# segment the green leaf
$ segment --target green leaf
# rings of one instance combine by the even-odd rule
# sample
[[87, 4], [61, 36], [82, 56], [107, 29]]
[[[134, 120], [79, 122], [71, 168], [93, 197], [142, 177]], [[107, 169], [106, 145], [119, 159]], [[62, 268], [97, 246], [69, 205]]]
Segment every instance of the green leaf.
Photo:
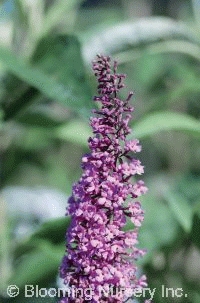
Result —
[[29, 239], [28, 239], [24, 242], [19, 243], [19, 244], [15, 249], [15, 258], [18, 258], [25, 254], [32, 252], [43, 240], [47, 241], [52, 244], [60, 245], [60, 244], [64, 243], [65, 237], [65, 235], [70, 223], [70, 218], [68, 217], [64, 217], [62, 218], [52, 219], [44, 223], [31, 235]]
[[30, 20], [29, 19], [30, 17], [26, 6], [25, 5], [24, 1], [20, 0], [14, 0], [13, 3], [14, 7], [13, 12], [13, 18], [12, 16], [13, 22], [13, 43], [14, 49], [18, 54], [21, 50], [22, 53], [24, 50], [25, 44], [26, 46], [26, 51], [27, 49], [27, 32], [28, 34], [30, 24], [29, 23]]
[[191, 3], [193, 12], [193, 16], [196, 22], [197, 26], [200, 26], [200, 4], [198, 0], [191, 0]]
[[196, 214], [194, 214], [192, 228], [191, 233], [191, 237], [194, 244], [200, 249], [200, 231], [199, 233], [200, 229], [200, 213]]
[[56, 129], [55, 136], [59, 138], [59, 139], [66, 140], [73, 143], [81, 145], [85, 147], [88, 147], [88, 142], [87, 144], [88, 138], [92, 135], [92, 131], [88, 125], [82, 121], [78, 120], [73, 120], [71, 121], [65, 125], [61, 126]]
[[22, 129], [17, 138], [13, 141], [17, 147], [26, 152], [27, 151], [34, 152], [37, 150], [43, 149], [47, 147], [52, 144], [52, 137], [53, 131], [51, 127], [49, 131], [49, 129], [44, 127], [39, 127], [35, 126], [31, 127], [32, 126], [27, 127]]
[[0, 131], [2, 129], [3, 125], [3, 120], [2, 122], [3, 118], [3, 112], [0, 108]]
[[81, 106], [90, 109], [92, 102], [91, 103], [92, 97], [91, 92], [88, 83], [86, 79], [85, 70], [83, 63], [81, 51], [79, 42], [76, 37], [72, 36], [61, 35], [54, 37], [55, 36], [46, 37], [40, 40], [38, 44], [32, 59], [32, 63], [49, 75], [51, 75], [54, 80], [59, 83], [66, 87], [70, 87], [70, 91], [71, 90], [75, 96], [79, 96], [80, 98], [79, 110], [81, 110]]
[[19, 258], [19, 263], [13, 275], [10, 280], [10, 283], [14, 283], [20, 287], [24, 286], [26, 284], [36, 283], [38, 284], [42, 283], [43, 285], [55, 276], [58, 271], [58, 267], [61, 261], [64, 254], [65, 249], [64, 242], [66, 231], [70, 223], [70, 217], [65, 217], [63, 218], [53, 219], [49, 221], [44, 223], [26, 242], [20, 244], [15, 250], [15, 257]]
[[64, 254], [65, 249], [64, 244], [60, 245], [53, 245], [47, 241], [41, 240], [38, 244], [37, 248], [23, 256], [16, 267], [14, 273], [10, 279], [9, 284], [15, 284], [20, 288], [27, 284], [41, 284], [45, 286], [51, 279], [55, 278], [57, 271], [58, 273], [58, 268]]
[[[85, 112], [88, 107], [89, 102], [86, 102], [84, 96], [79, 94], [74, 91], [71, 85], [65, 85], [56, 79], [51, 76], [49, 76], [44, 72], [38, 68], [33, 67], [16, 57], [8, 50], [0, 46], [0, 60], [4, 65], [5, 68], [14, 75], [38, 90], [47, 97], [51, 99], [59, 102], [63, 105], [78, 112], [79, 114]], [[24, 102], [28, 102], [31, 95], [24, 98]], [[10, 112], [12, 111], [12, 107], [8, 109], [9, 117], [13, 116]], [[20, 104], [16, 104], [19, 106], [20, 110]], [[79, 85], [77, 82], [77, 86]]]
[[[195, 119], [187, 115], [178, 113], [170, 112], [158, 112], [156, 113], [152, 113], [147, 116], [134, 124], [133, 127], [133, 133], [134, 137], [140, 138], [144, 138], [155, 134], [161, 131], [167, 131], [172, 130], [188, 132], [193, 135], [197, 135], [200, 136], [200, 123]], [[88, 138], [92, 135], [92, 131], [88, 125], [84, 122], [79, 120], [73, 120], [68, 123], [57, 128], [55, 132], [55, 136], [63, 140], [67, 140], [71, 142], [80, 144], [84, 146], [88, 146], [87, 142]]]
[[0, 249], [0, 268], [1, 276], [0, 293], [0, 295], [6, 285], [6, 282], [9, 277], [11, 273], [11, 269], [10, 258], [12, 249], [11, 244], [11, 236], [10, 238], [11, 231], [10, 224], [7, 213], [8, 213], [7, 205], [6, 200], [3, 194], [0, 194], [0, 244], [1, 242]]
[[161, 131], [169, 131], [173, 130], [185, 132], [189, 133], [191, 135], [198, 136], [200, 139], [200, 122], [192, 117], [188, 115], [179, 113], [171, 112], [154, 112], [156, 113], [151, 113], [149, 114], [138, 122], [135, 123], [133, 127], [134, 131], [134, 136], [138, 138], [142, 138], [151, 136]]
[[22, 114], [17, 117], [16, 118], [17, 122], [19, 122], [26, 125], [27, 126], [32, 126], [46, 128], [52, 128], [56, 126], [58, 126], [64, 123], [68, 117], [67, 113], [67, 109], [65, 112], [62, 107], [58, 107], [55, 103], [52, 107], [49, 103], [48, 105], [42, 106], [36, 106], [33, 108], [30, 107], [29, 109], [24, 111], [23, 114]]
[[187, 200], [185, 200], [184, 196], [176, 192], [171, 192], [167, 191], [164, 195], [165, 198], [174, 216], [179, 223], [182, 227], [187, 233], [190, 232], [192, 225], [192, 217], [193, 213], [192, 209]]
[[[45, 36], [49, 34], [54, 28], [58, 26], [59, 22], [65, 17], [65, 22], [67, 21], [67, 30], [69, 30], [74, 20], [75, 14], [75, 13], [77, 6], [82, 0], [67, 0], [69, 1], [63, 0], [57, 0], [50, 6], [44, 19], [44, 22], [41, 35]], [[67, 15], [67, 19], [65, 16]]]
[[[170, 209], [159, 199], [155, 196], [148, 194], [147, 196], [140, 199], [142, 202], [142, 207], [145, 212], [145, 217], [142, 226], [139, 231], [139, 247], [147, 249], [147, 255], [138, 262], [145, 263], [149, 261], [153, 255], [155, 251], [159, 249], [163, 246], [168, 245], [173, 242], [177, 234], [177, 230], [178, 226], [176, 222], [173, 218]], [[134, 225], [129, 219], [126, 226], [125, 225], [125, 230], [132, 230], [134, 227]]]
[[[104, 28], [100, 30], [95, 30], [94, 33], [90, 39], [85, 39], [85, 44], [83, 40], [83, 53], [85, 58], [88, 63], [94, 58], [97, 53], [110, 54], [114, 54], [118, 53], [117, 59], [122, 62], [127, 62], [127, 56], [126, 51], [129, 51], [134, 48], [147, 45], [164, 40], [175, 39], [186, 40], [190, 41], [195, 44], [199, 44], [198, 37], [185, 25], [172, 19], [164, 17], [150, 17], [148, 18], [141, 18], [134, 22], [123, 22], [113, 26], [109, 28]], [[134, 54], [131, 54], [131, 59], [134, 59]], [[82, 39], [84, 40], [84, 36]]]
[[70, 222], [70, 217], [62, 217], [64, 218], [52, 219], [50, 221], [43, 223], [41, 227], [31, 236], [30, 242], [34, 240], [35, 239], [45, 239], [55, 244], [64, 242], [66, 231], [69, 226]]
[[[193, 211], [194, 213], [196, 212], [200, 214], [200, 175], [190, 172], [189, 173], [181, 175], [177, 175], [174, 180], [174, 177], [173, 180], [173, 190], [181, 193], [182, 196], [189, 201], [193, 207]], [[197, 146], [198, 145], [194, 146], [197, 147]]]
[[[48, 294], [46, 297], [42, 297], [42, 299], [40, 296], [36, 297], [35, 296], [31, 297], [24, 297], [24, 293], [14, 298], [14, 302], [13, 300], [5, 301], [0, 302], [3, 303], [13, 303], [11, 302], [18, 303], [56, 303], [58, 302], [58, 298], [51, 296], [53, 297], [49, 297]], [[56, 285], [53, 285], [53, 288], [56, 288]], [[36, 292], [36, 287], [35, 290]], [[53, 296], [53, 293], [52, 294]]]

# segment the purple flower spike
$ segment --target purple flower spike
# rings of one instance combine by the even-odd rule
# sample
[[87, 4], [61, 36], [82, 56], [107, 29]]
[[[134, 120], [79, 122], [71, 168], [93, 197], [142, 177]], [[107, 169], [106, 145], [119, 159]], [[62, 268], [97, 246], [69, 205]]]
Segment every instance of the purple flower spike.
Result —
[[[128, 126], [133, 109], [129, 101], [134, 93], [130, 92], [125, 102], [119, 98], [118, 93], [124, 86], [123, 81], [126, 75], [117, 73], [117, 63], [115, 62], [112, 70], [110, 58], [98, 55], [96, 60], [93, 64], [93, 70], [98, 82], [98, 96], [93, 97], [95, 101], [99, 102], [101, 106], [99, 110], [94, 110], [96, 116], [91, 118], [91, 124], [94, 136], [88, 140], [90, 153], [83, 156], [82, 161], [83, 174], [78, 183], [73, 186], [72, 195], [69, 200], [68, 214], [72, 217], [71, 225], [66, 235], [66, 254], [63, 259], [60, 269], [60, 276], [72, 291], [67, 292], [59, 302], [66, 303], [82, 303], [86, 302], [99, 303], [119, 303], [126, 302], [130, 297], [134, 297], [134, 291], [146, 287], [146, 276], [138, 277], [137, 268], [134, 261], [144, 255], [144, 251], [137, 248], [138, 229], [143, 221], [144, 214], [140, 204], [136, 199], [147, 191], [143, 181], [132, 182], [132, 177], [143, 174], [144, 169], [140, 161], [132, 156], [142, 150], [138, 140], [126, 140], [127, 135], [132, 131]], [[132, 231], [123, 231], [128, 218], [133, 222], [134, 226]]]

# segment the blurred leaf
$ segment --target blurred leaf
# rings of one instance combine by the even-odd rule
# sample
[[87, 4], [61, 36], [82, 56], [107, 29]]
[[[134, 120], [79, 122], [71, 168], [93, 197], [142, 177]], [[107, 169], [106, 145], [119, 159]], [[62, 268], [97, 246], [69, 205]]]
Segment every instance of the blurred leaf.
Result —
[[2, 108], [6, 114], [5, 117], [6, 120], [6, 115], [9, 115], [9, 111], [8, 108], [10, 108], [12, 103], [12, 111], [18, 111], [18, 107], [19, 105], [23, 106], [27, 103], [31, 103], [33, 98], [35, 97], [35, 94], [36, 90], [31, 92], [31, 94], [29, 94], [29, 92], [30, 86], [14, 75], [10, 73], [6, 73], [4, 67], [4, 73], [2, 77], [1, 86], [2, 90], [0, 98], [0, 102], [2, 103]]
[[[45, 36], [49, 34], [59, 23], [62, 19], [63, 18], [65, 17], [68, 26], [66, 27], [68, 31], [71, 25], [73, 24], [74, 18], [73, 18], [76, 11], [77, 6], [82, 0], [67, 0], [69, 1], [63, 0], [57, 0], [52, 4], [48, 10], [44, 20], [44, 22], [42, 30], [42, 35]], [[66, 17], [67, 14], [67, 19]]]
[[48, 104], [44, 106], [36, 106], [32, 109], [30, 108], [17, 117], [16, 118], [17, 121], [23, 124], [30, 126], [34, 126], [46, 128], [52, 128], [56, 126], [58, 126], [66, 121], [67, 117], [67, 109], [65, 112], [63, 108], [59, 108], [56, 103], [52, 106], [51, 104]]
[[198, 288], [197, 290], [193, 292], [194, 302], [192, 303], [199, 303], [200, 301], [200, 293]]
[[[104, 29], [109, 27], [114, 24], [121, 22], [124, 12], [118, 7], [120, 6], [115, 6], [113, 5], [108, 7], [103, 5], [97, 5], [92, 7], [92, 12], [91, 14], [91, 9], [81, 9], [81, 13], [78, 14], [78, 18], [79, 22], [76, 25], [76, 29], [81, 32], [80, 34], [80, 38], [84, 37], [84, 41], [91, 38], [91, 36], [94, 36], [94, 33], [98, 27], [98, 29], [102, 28]], [[82, 4], [84, 5], [85, 3], [87, 7], [86, 2]], [[81, 31], [84, 29], [84, 32]]]
[[65, 240], [65, 235], [70, 223], [70, 218], [68, 217], [64, 217], [62, 218], [52, 219], [44, 223], [31, 235], [29, 239], [28, 239], [24, 242], [19, 243], [19, 244], [15, 249], [15, 257], [18, 258], [25, 254], [32, 252], [41, 242], [41, 240], [45, 240], [52, 244], [63, 244]]
[[23, 129], [22, 130], [18, 135], [15, 141], [15, 139], [14, 138], [14, 142], [17, 147], [24, 151], [30, 151], [34, 152], [37, 150], [42, 149], [52, 144], [52, 133], [51, 129], [49, 129], [42, 127], [32, 126], [34, 127], [27, 127]]
[[192, 225], [192, 209], [188, 202], [182, 195], [178, 193], [172, 192], [167, 191], [164, 195], [165, 198], [169, 205], [169, 206], [173, 213], [175, 217], [185, 231], [186, 232], [190, 232]]
[[9, 283], [18, 285], [19, 288], [27, 284], [41, 284], [45, 286], [47, 282], [54, 278], [58, 271], [58, 267], [61, 261], [65, 251], [64, 244], [56, 246], [51, 244], [47, 241], [41, 240], [38, 244], [37, 248], [25, 255], [23, 257], [17, 266], [12, 277], [10, 279]]
[[[148, 195], [149, 196], [141, 198], [143, 207], [145, 211], [145, 218], [142, 226], [139, 232], [139, 247], [147, 249], [147, 253], [145, 257], [139, 261], [142, 263], [148, 262], [154, 254], [155, 250], [159, 249], [163, 246], [167, 245], [173, 242], [176, 236], [177, 232], [177, 224], [173, 218], [170, 209], [161, 201], [159, 201], [156, 197]], [[124, 230], [131, 230], [134, 226], [132, 222], [129, 220]]]
[[21, 115], [21, 117], [17, 118], [17, 122], [18, 121], [23, 124], [34, 126], [43, 127], [54, 127], [59, 125], [60, 123], [51, 117], [48, 113], [36, 112], [28, 112], [25, 114]]
[[[141, 18], [134, 22], [126, 22], [119, 24], [113, 26], [109, 28], [105, 28], [99, 31], [96, 30], [90, 40], [87, 38], [83, 46], [83, 51], [84, 57], [88, 63], [94, 58], [97, 53], [110, 54], [114, 54], [129, 50], [135, 47], [142, 46], [157, 42], [161, 40], [178, 39], [191, 41], [192, 43], [199, 44], [198, 38], [185, 24], [181, 23], [169, 18], [163, 17], [152, 17], [148, 18]], [[126, 61], [126, 53], [123, 60], [120, 61]]]
[[173, 189], [178, 192], [188, 200], [191, 204], [194, 212], [199, 212], [200, 214], [200, 176], [190, 173], [189, 174], [179, 175], [174, 179], [173, 184], [174, 184]]
[[[154, 86], [156, 81], [163, 81], [164, 77], [166, 73], [169, 68], [168, 61], [163, 60], [163, 55], [151, 56], [146, 51], [141, 53], [141, 57], [138, 60], [134, 67], [134, 71], [136, 68], [137, 77], [139, 81], [141, 86], [140, 90], [147, 90], [151, 92]], [[163, 87], [162, 83], [159, 83], [160, 87], [157, 88], [161, 90], [163, 94]]]
[[198, 214], [194, 214], [193, 221], [193, 223], [191, 233], [191, 237], [194, 244], [200, 249], [200, 211]]
[[3, 123], [3, 112], [0, 108], [0, 131], [2, 129]]
[[[36, 0], [32, 1], [20, 0], [13, 0], [14, 8], [12, 13], [13, 27], [13, 50], [16, 54], [24, 57], [25, 58], [30, 58], [31, 55], [34, 48], [35, 43], [38, 37], [38, 33], [43, 26], [43, 14], [45, 1]], [[37, 22], [34, 21], [37, 19]]]
[[56, 130], [56, 137], [63, 140], [67, 140], [67, 141], [81, 145], [85, 147], [88, 147], [88, 142], [87, 144], [88, 138], [92, 135], [92, 131], [88, 125], [82, 121], [78, 120], [73, 120], [63, 126], [58, 127]]
[[195, 94], [199, 95], [200, 90], [199, 75], [199, 70], [193, 67], [185, 60], [184, 64], [177, 64], [175, 69], [174, 70], [175, 76], [178, 82], [173, 89], [169, 91], [169, 100], [170, 102], [183, 99], [184, 100], [189, 97], [191, 100], [191, 95]]
[[200, 122], [192, 117], [188, 115], [180, 113], [170, 112], [165, 111], [167, 112], [157, 112], [148, 114], [148, 115], [140, 120], [140, 121], [135, 123], [133, 127], [134, 132], [134, 136], [141, 138], [147, 137], [155, 134], [161, 131], [169, 131], [174, 130], [178, 131], [187, 132], [191, 135], [197, 136], [200, 137]]
[[2, 185], [11, 184], [25, 185], [23, 184], [32, 185], [41, 185], [44, 178], [42, 167], [44, 164], [38, 156], [34, 149], [30, 150], [22, 150], [22, 148], [14, 148], [13, 145], [8, 148], [4, 157], [4, 164], [2, 168]]
[[197, 26], [200, 26], [200, 4], [198, 0], [191, 0], [191, 3], [193, 11], [194, 18], [197, 24]]
[[[140, 138], [144, 138], [155, 134], [161, 131], [165, 131], [174, 130], [179, 131], [188, 132], [192, 135], [196, 135], [200, 136], [200, 123], [195, 119], [187, 115], [173, 112], [159, 112], [155, 113], [151, 113], [147, 116], [134, 124], [133, 127], [133, 132], [134, 136]], [[85, 123], [81, 121], [77, 120], [73, 120], [67, 124], [59, 127], [56, 130], [56, 136], [61, 139], [66, 140], [80, 144], [80, 143], [85, 146], [88, 146], [87, 142], [88, 138], [92, 135], [92, 131], [89, 126]]]
[[61, 84], [66, 87], [70, 87], [70, 91], [71, 90], [75, 96], [79, 96], [81, 99], [79, 105], [79, 111], [81, 111], [81, 106], [90, 109], [92, 102], [91, 103], [92, 97], [91, 92], [88, 83], [86, 79], [85, 70], [82, 59], [80, 44], [76, 37], [63, 35], [55, 37], [53, 36], [43, 38], [38, 44], [32, 59], [33, 63], [47, 74], [52, 76], [52, 77], [56, 82]]
[[35, 240], [36, 239], [44, 239], [49, 241], [55, 244], [62, 243], [63, 243], [65, 239], [65, 235], [70, 223], [70, 217], [62, 217], [64, 218], [53, 219], [46, 222], [42, 224], [42, 225], [31, 237], [29, 241], [31, 242]]
[[[4, 118], [6, 120], [8, 120], [23, 113], [23, 110], [27, 109], [31, 104], [35, 102], [39, 96], [39, 91], [33, 87], [31, 87], [25, 83], [21, 81], [15, 77], [13, 77], [13, 80], [19, 83], [19, 87], [15, 90], [13, 90], [11, 95], [11, 91], [7, 91], [3, 97], [5, 101], [3, 105], [4, 113], [5, 111]], [[13, 85], [10, 82], [11, 86]]]
[[13, 13], [13, 40], [14, 48], [15, 52], [19, 53], [20, 51], [22, 52], [24, 51], [24, 47], [26, 44], [26, 50], [27, 48], [27, 33], [29, 29], [29, 16], [28, 11], [25, 6], [23, 0], [14, 0], [13, 2], [14, 6]]
[[[32, 303], [57, 303], [58, 301], [58, 300], [55, 295], [55, 297], [50, 297], [47, 295], [46, 297], [42, 297], [42, 299], [40, 296], [36, 297], [37, 296], [29, 297], [24, 297], [24, 293], [22, 296], [20, 293], [20, 295], [14, 298], [14, 302], [12, 299], [4, 299], [1, 303]], [[56, 285], [53, 285], [53, 288], [56, 288]], [[52, 294], [53, 296], [53, 293]]]
[[199, 214], [200, 217], [200, 200], [199, 196], [200, 198], [198, 191], [199, 193], [200, 189], [198, 186], [198, 188], [194, 188], [196, 187], [194, 186], [198, 184], [192, 184], [193, 186], [194, 187], [190, 189], [192, 190], [192, 189], [195, 191], [194, 196], [196, 193], [196, 197], [194, 205], [193, 209], [195, 213]]
[[34, 251], [38, 246], [38, 243], [40, 243], [40, 241], [35, 239], [36, 240], [32, 242], [28, 241], [24, 242], [25, 243], [21, 242], [19, 243], [14, 250], [13, 255], [15, 260]]
[[176, 236], [177, 230], [177, 225], [171, 216], [171, 212], [163, 202], [153, 197], [148, 197], [141, 202], [145, 211], [145, 217], [144, 221], [143, 226], [140, 232], [140, 245], [141, 245], [151, 252], [155, 249], [159, 249], [162, 246], [172, 243]]
[[151, 54], [155, 55], [165, 53], [177, 53], [184, 54], [188, 56], [190, 56], [199, 61], [200, 61], [200, 55], [199, 53], [200, 49], [199, 45], [199, 41], [197, 41], [196, 40], [196, 44], [194, 43], [195, 41], [189, 42], [185, 41], [187, 40], [182, 41], [176, 40], [169, 41], [159, 42], [154, 44], [147, 47], [147, 51]]
[[1, 275], [0, 294], [3, 291], [6, 285], [6, 282], [10, 275], [12, 270], [11, 267], [10, 259], [11, 255], [11, 251], [12, 251], [10, 243], [11, 243], [11, 239], [10, 235], [11, 231], [10, 224], [8, 216], [7, 202], [4, 196], [1, 191], [0, 196], [0, 244], [1, 242], [0, 249], [0, 271]]
[[[65, 85], [55, 80], [48, 76], [44, 72], [25, 63], [20, 59], [15, 57], [10, 51], [5, 49], [1, 47], [0, 50], [0, 59], [3, 63], [7, 70], [9, 71], [17, 77], [24, 81], [33, 87], [37, 89], [43, 94], [49, 98], [57, 101], [69, 108], [74, 110], [80, 114], [83, 109], [83, 112], [87, 105], [85, 101], [84, 96], [78, 94], [72, 90], [71, 86]], [[6, 116], [12, 117], [12, 105], [11, 108], [7, 108], [7, 112], [10, 114]], [[29, 98], [22, 101], [24, 102], [28, 102]], [[20, 104], [18, 104], [18, 108], [20, 109]], [[13, 113], [15, 116], [16, 112]]]

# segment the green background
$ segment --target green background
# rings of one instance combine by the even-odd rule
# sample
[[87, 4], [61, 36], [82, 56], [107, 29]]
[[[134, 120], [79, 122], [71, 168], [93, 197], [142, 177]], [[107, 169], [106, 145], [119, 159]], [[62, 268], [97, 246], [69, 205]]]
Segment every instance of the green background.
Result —
[[[1, 181], [0, 204], [0, 303], [49, 302], [57, 302], [52, 298], [24, 298], [23, 293], [14, 299], [5, 296], [7, 285], [16, 284], [23, 290], [25, 284], [37, 284], [41, 287], [56, 287], [59, 265], [64, 254], [64, 237], [69, 221], [64, 215], [68, 197], [71, 193], [72, 184], [79, 179], [81, 172], [80, 164], [82, 154], [88, 152], [87, 139], [92, 134], [89, 125], [90, 110], [95, 107], [91, 97], [96, 93], [95, 78], [92, 73], [91, 62], [97, 53], [108, 54], [119, 61], [119, 71], [127, 74], [126, 87], [121, 97], [127, 96], [128, 90], [135, 90], [135, 96], [132, 102], [135, 108], [134, 118], [131, 123], [132, 137], [140, 139], [143, 148], [139, 158], [145, 166], [144, 179], [149, 189], [148, 193], [141, 199], [145, 213], [145, 220], [140, 232], [139, 246], [147, 249], [147, 254], [138, 264], [140, 271], [146, 273], [151, 289], [156, 288], [154, 303], [199, 303], [200, 297], [200, 123], [200, 6], [197, 1], [133, 1], [129, 0], [109, 1], [87, 1], [73, 0], [37, 1], [15, 0], [11, 1], [0, 1], [0, 159]], [[161, 285], [173, 288], [182, 288], [184, 293], [182, 297], [162, 297]], [[42, 194], [37, 192], [38, 188], [44, 193], [49, 194], [51, 190], [63, 195], [62, 202], [51, 200], [42, 202]], [[53, 212], [54, 202], [61, 211], [55, 219]], [[30, 228], [19, 234], [19, 230], [24, 224]], [[51, 215], [44, 216], [45, 210], [50, 207]], [[127, 229], [133, 228], [129, 223]], [[22, 210], [26, 207], [26, 215]]]

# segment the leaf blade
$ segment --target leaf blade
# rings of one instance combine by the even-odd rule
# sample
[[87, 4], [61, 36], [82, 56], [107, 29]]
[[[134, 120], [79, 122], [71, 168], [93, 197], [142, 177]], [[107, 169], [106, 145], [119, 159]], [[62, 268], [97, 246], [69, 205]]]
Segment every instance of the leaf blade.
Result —
[[180, 113], [170, 112], [165, 111], [163, 112], [159, 112], [151, 113], [142, 119], [138, 122], [135, 123], [133, 127], [134, 131], [134, 135], [138, 138], [143, 138], [148, 137], [157, 133], [161, 131], [169, 131], [173, 130], [178, 131], [188, 132], [193, 135], [196, 136], [200, 137], [200, 123], [194, 118], [188, 115]]
[[199, 45], [198, 39], [194, 33], [185, 25], [170, 18], [162, 17], [151, 17], [147, 18], [141, 18], [133, 22], [123, 22], [119, 24], [112, 26], [109, 28], [104, 28], [94, 32], [90, 39], [85, 39], [85, 44], [83, 40], [83, 53], [87, 63], [88, 63], [94, 58], [96, 53], [113, 54], [119, 53], [128, 50], [141, 46], [147, 45], [164, 40], [175, 39], [182, 39], [187, 40], [197, 45]]
[[16, 57], [8, 50], [0, 46], [0, 60], [3, 64], [6, 69], [14, 75], [38, 90], [47, 97], [57, 101], [63, 105], [68, 107], [73, 110], [81, 114], [86, 111], [86, 106], [85, 101], [83, 97], [74, 93], [71, 88], [63, 84], [56, 81], [41, 70], [37, 68], [31, 66], [24, 62], [20, 59]]
[[53, 245], [44, 239], [39, 241], [37, 247], [28, 253], [24, 255], [24, 256], [19, 263], [10, 279], [9, 283], [18, 285], [20, 288], [27, 284], [40, 284], [46, 286], [49, 278], [54, 278], [58, 270], [58, 267], [64, 254], [64, 243], [61, 245]]
[[190, 231], [192, 227], [192, 218], [193, 214], [192, 209], [189, 204], [187, 200], [182, 195], [177, 193], [178, 192], [171, 192], [167, 191], [164, 195], [165, 198], [176, 219], [182, 227], [187, 233], [190, 232]]
[[87, 142], [88, 138], [92, 135], [92, 131], [87, 124], [82, 121], [78, 120], [74, 120], [70, 121], [66, 124], [57, 128], [55, 132], [56, 139], [57, 138], [58, 138], [62, 140], [67, 140], [67, 141], [81, 145], [85, 147], [88, 147], [88, 143]]

